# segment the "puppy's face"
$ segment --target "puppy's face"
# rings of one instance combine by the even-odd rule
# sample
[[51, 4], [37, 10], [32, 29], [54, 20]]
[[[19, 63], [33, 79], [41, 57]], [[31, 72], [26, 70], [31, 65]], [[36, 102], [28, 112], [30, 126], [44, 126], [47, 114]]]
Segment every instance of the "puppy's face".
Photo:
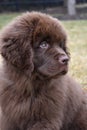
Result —
[[55, 77], [55, 76], [67, 73], [68, 69], [68, 65], [69, 57], [66, 46], [66, 35], [65, 31], [62, 26], [58, 20], [51, 17], [47, 15], [39, 13], [27, 13], [20, 17], [4, 30], [4, 34], [2, 38], [2, 42], [4, 42], [2, 46], [2, 54], [8, 64], [12, 65], [13, 66], [18, 70], [22, 70], [21, 71], [30, 75], [30, 73], [32, 74], [37, 73], [43, 76], [50, 77]]
[[69, 53], [67, 52], [66, 43], [67, 37], [66, 39], [66, 34], [63, 28], [60, 24], [56, 19], [52, 19], [48, 18], [49, 19], [41, 19], [38, 24], [38, 25], [35, 30], [33, 38], [33, 43], [34, 59], [33, 58], [34, 62], [35, 71], [40, 74], [49, 77], [53, 77], [61, 75], [66, 74], [68, 70]]

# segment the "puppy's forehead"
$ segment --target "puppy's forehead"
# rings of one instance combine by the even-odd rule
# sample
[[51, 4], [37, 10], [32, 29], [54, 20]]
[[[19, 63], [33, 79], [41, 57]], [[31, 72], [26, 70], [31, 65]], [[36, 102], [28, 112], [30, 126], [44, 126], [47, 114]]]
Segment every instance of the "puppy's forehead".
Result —
[[[66, 39], [67, 35], [66, 36], [66, 32], [63, 26], [59, 20], [48, 15], [40, 13], [37, 13], [38, 22], [35, 30], [35, 31], [36, 36], [37, 34], [50, 37], [56, 39]], [[33, 17], [33, 20], [37, 18], [35, 17], [37, 16]]]
[[22, 14], [24, 15], [19, 16], [3, 29], [1, 37], [4, 39], [13, 38], [13, 37], [17, 39], [18, 38], [19, 40], [19, 36], [22, 40], [23, 38], [27, 39], [28, 37], [31, 38], [33, 34], [34, 38], [34, 40], [37, 35], [40, 37], [42, 36], [46, 37], [50, 37], [51, 39], [55, 39], [57, 41], [58, 39], [62, 39], [66, 40], [67, 36], [66, 37], [66, 32], [63, 26], [58, 19], [57, 19], [45, 14], [37, 12], [28, 12], [26, 13]]

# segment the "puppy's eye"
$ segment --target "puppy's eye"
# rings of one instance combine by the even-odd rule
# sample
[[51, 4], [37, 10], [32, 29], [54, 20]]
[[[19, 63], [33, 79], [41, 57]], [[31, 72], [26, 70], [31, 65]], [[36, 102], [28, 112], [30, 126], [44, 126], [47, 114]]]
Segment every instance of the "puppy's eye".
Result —
[[42, 49], [48, 49], [49, 45], [46, 41], [44, 41], [40, 43], [39, 47]]

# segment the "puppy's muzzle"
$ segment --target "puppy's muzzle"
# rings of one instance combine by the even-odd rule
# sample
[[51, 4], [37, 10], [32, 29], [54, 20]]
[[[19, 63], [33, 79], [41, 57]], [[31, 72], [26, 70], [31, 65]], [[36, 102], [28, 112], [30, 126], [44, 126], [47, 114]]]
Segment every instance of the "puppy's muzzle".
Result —
[[63, 65], [67, 65], [69, 60], [68, 56], [67, 55], [63, 55], [59, 57], [59, 64]]
[[55, 56], [55, 60], [61, 65], [67, 65], [69, 61], [69, 57], [65, 54], [60, 54], [59, 56], [59, 54]]

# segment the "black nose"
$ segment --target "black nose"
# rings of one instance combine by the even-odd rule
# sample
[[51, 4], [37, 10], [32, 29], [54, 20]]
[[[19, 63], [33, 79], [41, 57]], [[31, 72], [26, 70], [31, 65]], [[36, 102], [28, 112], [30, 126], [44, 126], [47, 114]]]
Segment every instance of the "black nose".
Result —
[[67, 65], [67, 64], [69, 60], [68, 56], [60, 56], [59, 59], [59, 63], [63, 65]]

